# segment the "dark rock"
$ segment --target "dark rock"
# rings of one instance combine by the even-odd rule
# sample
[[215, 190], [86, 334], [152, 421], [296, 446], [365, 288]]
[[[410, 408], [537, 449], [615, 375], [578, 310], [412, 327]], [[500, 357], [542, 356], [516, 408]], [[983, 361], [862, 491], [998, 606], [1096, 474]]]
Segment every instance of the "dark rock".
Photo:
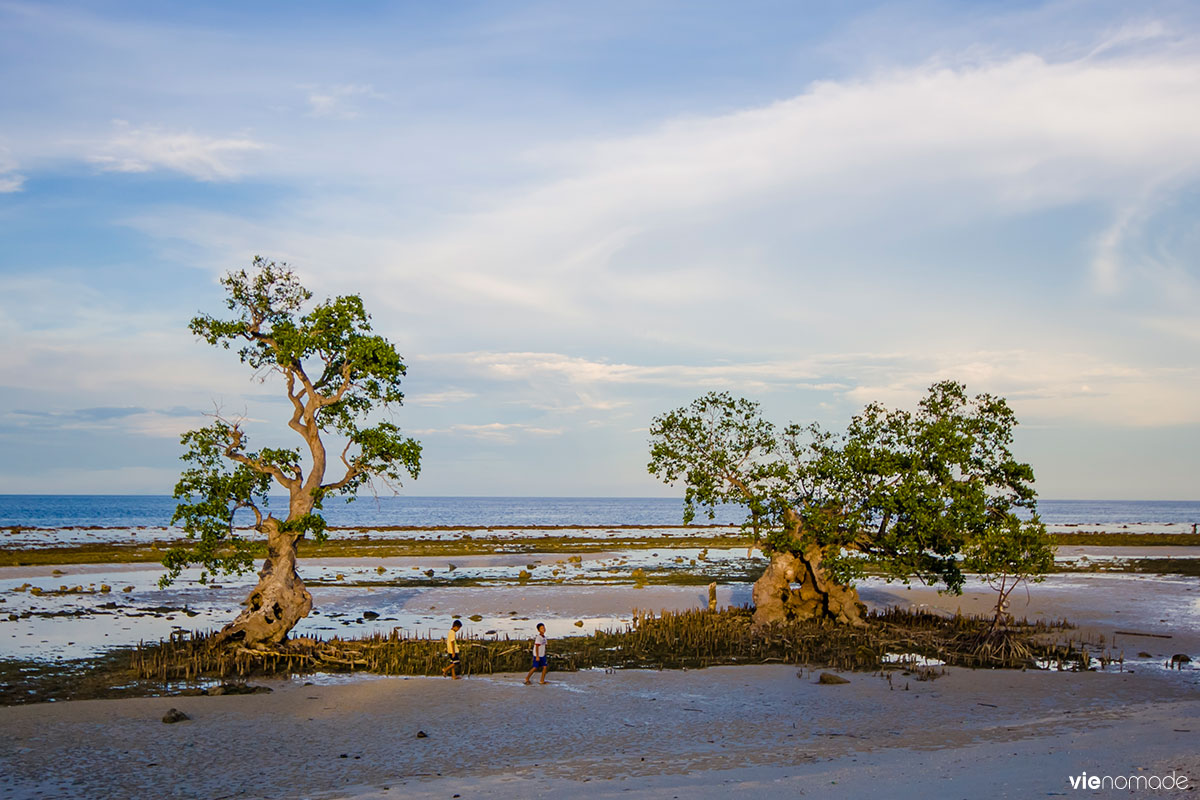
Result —
[[1144, 651], [1141, 651], [1136, 655], [1140, 658], [1149, 658], [1153, 656], [1148, 652]]
[[428, 738], [428, 734], [424, 731], [423, 730], [419, 730], [416, 734], [416, 738]]
[[196, 687], [190, 687], [181, 690], [178, 694], [181, 696], [202, 696], [207, 694], [207, 689]]
[[372, 620], [376, 619], [381, 615], [377, 612], [373, 611], [366, 611], [362, 613], [362, 617], [367, 620]]
[[270, 687], [259, 685], [251, 685], [243, 683], [227, 683], [219, 686], [210, 688], [207, 693], [211, 696], [257, 694], [270, 693], [274, 691]]
[[851, 681], [840, 676], [828, 672], [824, 672], [819, 675], [818, 683], [824, 685], [830, 685], [847, 684]]
[[172, 707], [162, 718], [162, 723], [171, 724], [191, 719], [190, 717], [184, 713]]

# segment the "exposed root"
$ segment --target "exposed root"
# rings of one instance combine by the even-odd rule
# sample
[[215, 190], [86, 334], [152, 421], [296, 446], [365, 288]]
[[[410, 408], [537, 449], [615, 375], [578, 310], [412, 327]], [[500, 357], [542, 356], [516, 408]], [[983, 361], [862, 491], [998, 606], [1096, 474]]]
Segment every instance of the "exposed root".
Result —
[[[586, 668], [694, 668], [726, 664], [782, 663], [852, 670], [876, 670], [895, 660], [896, 655], [960, 666], [1024, 668], [1037, 658], [1062, 662], [1077, 658], [1065, 648], [1038, 643], [1036, 636], [1053, 629], [1044, 623], [1018, 625], [990, 633], [989, 619], [892, 610], [870, 615], [863, 626], [855, 627], [822, 620], [764, 626], [754, 625], [749, 609], [728, 609], [718, 612], [696, 610], [658, 615], [635, 612], [634, 623], [627, 628], [556, 640], [551, 655], [555, 670], [568, 671]], [[358, 671], [397, 675], [434, 675], [445, 665], [441, 638], [409, 639], [395, 633], [358, 639], [296, 640], [263, 650], [221, 644], [211, 635], [179, 636], [159, 644], [140, 647], [134, 652], [131, 665], [137, 677], [165, 682], [234, 677]], [[462, 639], [464, 674], [519, 672], [527, 668], [528, 646], [504, 636], [497, 639]]]

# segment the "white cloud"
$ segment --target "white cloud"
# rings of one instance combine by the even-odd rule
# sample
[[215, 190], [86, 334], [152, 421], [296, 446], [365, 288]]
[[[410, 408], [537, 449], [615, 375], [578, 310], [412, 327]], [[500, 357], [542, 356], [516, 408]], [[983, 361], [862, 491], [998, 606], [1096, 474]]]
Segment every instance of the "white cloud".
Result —
[[440, 406], [448, 404], [465, 402], [478, 396], [477, 393], [457, 388], [448, 388], [442, 391], [432, 392], [421, 392], [406, 395], [404, 404], [414, 406]]
[[129, 405], [129, 397], [136, 397], [138, 403], [172, 405], [177, 401], [167, 399], [182, 393], [239, 398], [253, 386], [245, 372], [231, 365], [230, 354], [207, 347], [186, 330], [184, 319], [170, 313], [118, 300], [67, 275], [0, 276], [0, 338], [9, 345], [0, 349], [0, 371], [7, 385], [58, 393], [64, 398], [87, 396], [91, 404]]
[[641, 236], [678, 234], [674, 226], [687, 219], [693, 226], [711, 212], [719, 216], [768, 201], [794, 208], [789, 223], [800, 230], [865, 225], [870, 218], [897, 217], [924, 227], [970, 216], [1015, 215], [1076, 202], [1117, 202], [1165, 181], [1200, 177], [1200, 64], [1195, 55], [1129, 56], [1054, 62], [1028, 54], [982, 64], [951, 66], [936, 64], [881, 73], [861, 80], [818, 82], [791, 99], [726, 115], [676, 120], [642, 134], [535, 150], [532, 157], [558, 176], [456, 225], [444, 235], [401, 248], [396, 277], [433, 269], [459, 276], [453, 290], [502, 303], [571, 314], [584, 305], [581, 294], [626, 296], [641, 276], [607, 271], [616, 256]]
[[212, 420], [199, 413], [191, 417], [164, 414], [157, 412], [149, 412], [130, 417], [126, 422], [125, 428], [131, 433], [137, 435], [156, 438], [166, 438], [177, 441], [184, 432], [210, 424]]
[[534, 397], [604, 398], [596, 403], [531, 404], [538, 408], [563, 413], [586, 408], [611, 412], [630, 405], [629, 392], [637, 386], [672, 389], [695, 387], [695, 393], [723, 389], [761, 401], [776, 394], [803, 391], [821, 397], [839, 397], [851, 412], [874, 400], [893, 407], [913, 407], [931, 384], [944, 379], [964, 382], [971, 393], [989, 392], [1007, 397], [1023, 419], [1130, 427], [1150, 427], [1200, 423], [1200, 405], [1193, 400], [1200, 392], [1200, 367], [1151, 367], [1102, 358], [1090, 353], [1023, 350], [965, 352], [948, 350], [928, 353], [826, 354], [803, 360], [702, 366], [616, 364], [551, 353], [477, 353], [435, 357], [456, 367], [456, 371], [492, 381], [529, 386]]
[[3, 474], [6, 492], [16, 493], [45, 494], [48, 487], [84, 494], [127, 494], [131, 493], [168, 494], [179, 478], [179, 470], [177, 466], [157, 467], [118, 467], [90, 469], [66, 466], [40, 471], [24, 472], [17, 470]]
[[21, 191], [25, 180], [24, 176], [18, 173], [18, 166], [11, 156], [7, 147], [0, 146], [0, 193], [9, 193]]
[[525, 424], [493, 422], [484, 424], [458, 424], [443, 428], [425, 428], [412, 431], [413, 435], [460, 435], [501, 444], [510, 444], [515, 442], [519, 433], [537, 436], [559, 436], [563, 431], [559, 428], [547, 428]]
[[[955, 314], [955, 306], [912, 290], [905, 303], [881, 302], [879, 276], [908, 287], [895, 257], [921, 258], [921, 246], [969, 227], [1069, 207], [1089, 208], [1110, 219], [1107, 231], [1097, 231], [1091, 264], [1059, 261], [1046, 269], [1092, 276], [1094, 286], [1115, 298], [1125, 281], [1121, 246], [1127, 220], [1144, 217], [1146, 206], [1200, 178], [1200, 55], [1184, 46], [1155, 52], [1122, 46], [1088, 57], [1057, 61], [1033, 54], [935, 63], [813, 84], [786, 100], [730, 113], [670, 120], [639, 133], [528, 146], [521, 158], [527, 177], [459, 199], [455, 214], [422, 219], [422, 224], [396, 227], [395, 195], [315, 198], [257, 219], [178, 209], [152, 209], [133, 222], [147, 234], [203, 244], [205, 260], [223, 267], [253, 251], [295, 256], [318, 284], [354, 286], [395, 311], [431, 313], [450, 330], [478, 338], [498, 326], [539, 329], [542, 336], [586, 328], [672, 348], [715, 337], [726, 355], [755, 353], [783, 325], [797, 338], [841, 324], [837, 308], [865, 301], [880, 327], [896, 326], [899, 307], [912, 303], [934, 318]], [[359, 147], [327, 147], [323, 141], [302, 168], [320, 177], [386, 183], [406, 161], [379, 157], [347, 162]], [[841, 262], [872, 247], [881, 254], [874, 267]], [[843, 346], [871, 347], [866, 336]]]
[[965, 384], [971, 394], [986, 392], [1007, 397], [1021, 421], [1077, 425], [1096, 424], [1120, 428], [1152, 427], [1200, 424], [1200, 405], [1194, 400], [1200, 393], [1200, 366], [1178, 367], [1155, 367], [1108, 360], [1089, 353], [1037, 351], [994, 351], [970, 353], [945, 353], [897, 364], [852, 388], [845, 395], [862, 405], [875, 400], [894, 407], [913, 407], [931, 383], [942, 380], [957, 380]]
[[359, 99], [381, 99], [382, 95], [369, 85], [346, 84], [332, 86], [318, 87], [312, 86], [308, 87], [307, 99], [311, 116], [339, 119], [353, 119], [361, 115], [354, 100]]
[[[887, 361], [895, 357], [885, 353], [819, 356], [803, 359], [745, 363], [687, 365], [683, 364], [644, 364], [616, 363], [556, 353], [534, 352], [476, 352], [422, 356], [418, 361], [455, 365], [460, 370], [493, 380], [537, 382], [547, 378], [572, 386], [601, 386], [607, 384], [645, 384], [661, 386], [706, 386], [718, 389], [745, 388], [759, 391], [779, 387], [825, 390], [837, 388], [840, 384], [822, 383], [819, 378], [842, 364]], [[615, 407], [610, 401], [603, 401], [595, 407], [603, 409]]]
[[244, 174], [246, 156], [266, 149], [265, 145], [248, 137], [218, 138], [158, 128], [135, 128], [122, 121], [117, 121], [114, 125], [116, 132], [105, 141], [94, 146], [88, 160], [103, 171], [139, 173], [159, 169], [176, 171], [202, 181], [232, 180]]

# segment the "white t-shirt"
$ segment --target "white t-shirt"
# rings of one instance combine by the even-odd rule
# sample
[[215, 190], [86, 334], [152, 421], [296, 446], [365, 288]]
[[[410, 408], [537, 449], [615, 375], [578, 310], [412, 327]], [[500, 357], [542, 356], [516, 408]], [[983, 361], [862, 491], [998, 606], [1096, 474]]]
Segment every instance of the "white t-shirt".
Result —
[[542, 634], [540, 633], [536, 635], [533, 644], [533, 658], [543, 658], [546, 654], [547, 638]]

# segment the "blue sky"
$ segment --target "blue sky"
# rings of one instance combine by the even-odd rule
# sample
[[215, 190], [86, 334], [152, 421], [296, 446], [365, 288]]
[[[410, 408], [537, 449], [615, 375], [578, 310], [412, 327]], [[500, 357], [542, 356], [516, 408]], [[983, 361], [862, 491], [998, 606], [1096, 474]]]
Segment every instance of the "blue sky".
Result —
[[178, 435], [214, 409], [247, 417], [256, 443], [285, 444], [280, 386], [249, 377], [231, 357], [194, 341], [185, 326], [195, 312], [222, 310], [218, 276], [261, 255], [289, 262], [319, 296], [357, 292], [408, 362], [407, 402], [394, 419], [425, 444], [423, 474], [407, 494], [650, 495], [675, 493], [645, 473], [650, 418], [714, 388], [760, 400], [771, 419], [841, 425], [868, 401], [911, 407], [931, 382], [949, 377], [1009, 398], [1020, 419], [1017, 454], [1033, 463], [1044, 498], [1195, 499], [1200, 496], [1200, 13], [1193, 3], [386, 3], [0, 3], [0, 427], [0, 491], [15, 493], [169, 493], [178, 473]]

